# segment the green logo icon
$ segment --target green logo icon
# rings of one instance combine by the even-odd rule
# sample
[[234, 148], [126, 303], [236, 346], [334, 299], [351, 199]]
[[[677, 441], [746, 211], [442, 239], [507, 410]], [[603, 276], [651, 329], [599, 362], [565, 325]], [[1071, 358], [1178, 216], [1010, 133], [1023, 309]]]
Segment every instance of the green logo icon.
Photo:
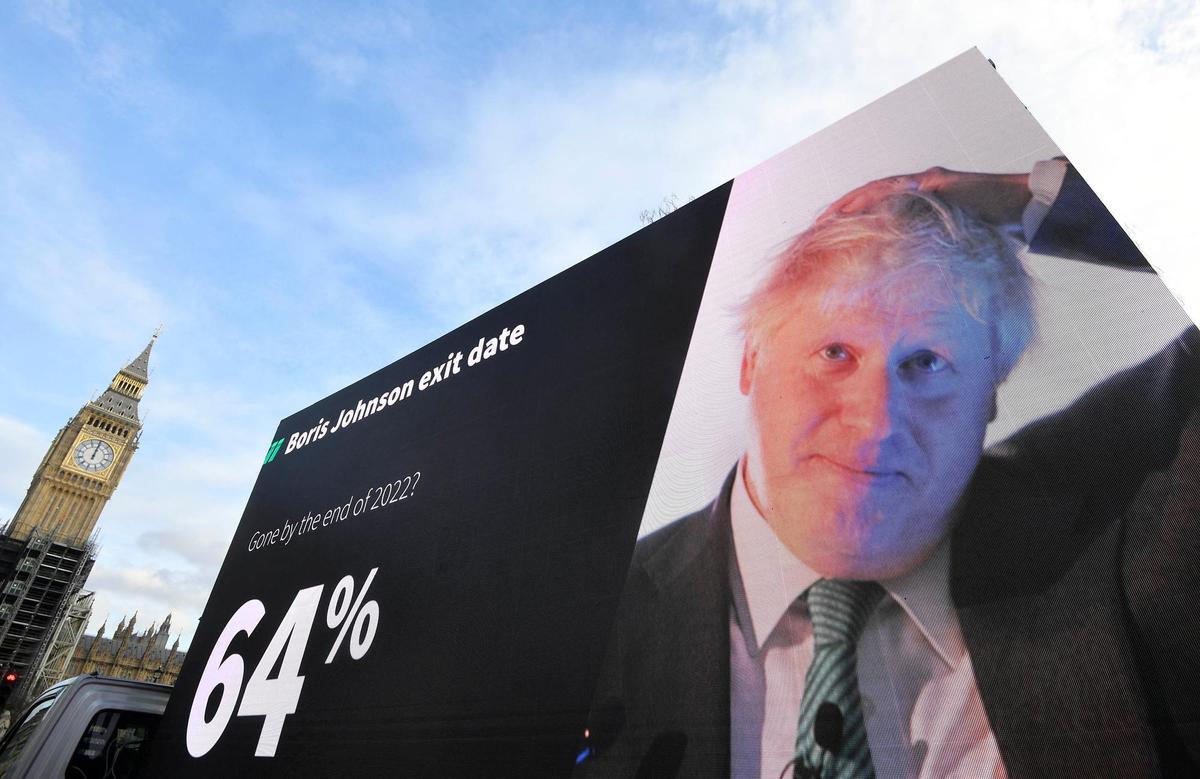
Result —
[[272, 443], [267, 452], [263, 462], [264, 465], [273, 461], [278, 453], [284, 442], [282, 438]]

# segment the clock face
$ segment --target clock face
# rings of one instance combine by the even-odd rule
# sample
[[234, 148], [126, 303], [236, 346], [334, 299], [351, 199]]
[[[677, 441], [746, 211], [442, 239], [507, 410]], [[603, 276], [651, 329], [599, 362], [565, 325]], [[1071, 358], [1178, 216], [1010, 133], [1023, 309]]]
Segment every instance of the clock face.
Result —
[[85, 440], [79, 443], [74, 452], [73, 457], [75, 464], [81, 469], [92, 472], [98, 472], [104, 470], [110, 466], [114, 459], [114, 451], [110, 445], [102, 440], [93, 438]]

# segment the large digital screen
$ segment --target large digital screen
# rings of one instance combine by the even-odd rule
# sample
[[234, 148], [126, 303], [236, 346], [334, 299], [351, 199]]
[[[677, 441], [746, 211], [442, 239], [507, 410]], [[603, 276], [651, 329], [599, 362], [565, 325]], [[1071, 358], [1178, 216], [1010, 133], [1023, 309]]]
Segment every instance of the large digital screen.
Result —
[[213, 590], [151, 753], [147, 775], [491, 777], [857, 777], [1152, 776], [1200, 767], [1200, 540], [1199, 333], [1091, 188], [978, 51], [969, 51], [542, 284], [280, 423]]

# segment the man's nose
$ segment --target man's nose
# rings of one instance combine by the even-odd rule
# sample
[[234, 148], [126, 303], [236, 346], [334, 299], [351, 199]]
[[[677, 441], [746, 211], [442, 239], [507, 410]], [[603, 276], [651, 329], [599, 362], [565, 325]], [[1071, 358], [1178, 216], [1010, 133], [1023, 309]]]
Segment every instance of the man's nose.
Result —
[[892, 434], [899, 415], [896, 379], [886, 367], [862, 366], [842, 383], [840, 397], [840, 418], [843, 425], [865, 440], [882, 441]]

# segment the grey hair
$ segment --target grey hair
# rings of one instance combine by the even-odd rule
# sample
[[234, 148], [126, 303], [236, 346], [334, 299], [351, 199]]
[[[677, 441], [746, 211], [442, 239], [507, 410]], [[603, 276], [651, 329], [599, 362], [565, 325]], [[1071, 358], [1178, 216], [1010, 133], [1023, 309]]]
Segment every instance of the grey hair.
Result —
[[944, 282], [944, 290], [955, 296], [971, 316], [991, 328], [994, 371], [998, 382], [1007, 377], [1035, 335], [1033, 282], [1020, 260], [1015, 243], [994, 226], [970, 212], [949, 205], [933, 195], [920, 192], [900, 192], [884, 198], [863, 213], [830, 215], [798, 235], [773, 259], [770, 272], [740, 307], [742, 329], [750, 343], [758, 343], [792, 315], [791, 304], [794, 294], [818, 269], [834, 267], [859, 292], [883, 292], [899, 273], [921, 265], [935, 271]]

